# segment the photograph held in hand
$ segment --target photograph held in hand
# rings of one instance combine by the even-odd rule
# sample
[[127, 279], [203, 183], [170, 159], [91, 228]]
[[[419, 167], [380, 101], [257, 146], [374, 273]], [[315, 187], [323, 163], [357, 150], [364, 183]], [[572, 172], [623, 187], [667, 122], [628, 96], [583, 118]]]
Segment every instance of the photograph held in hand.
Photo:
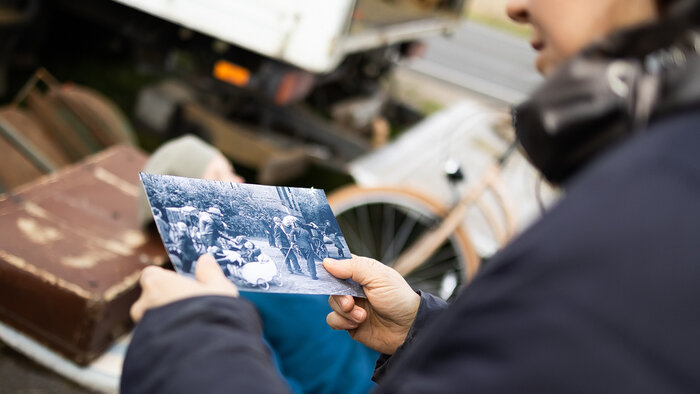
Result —
[[206, 253], [213, 256], [225, 275], [242, 291], [305, 294], [337, 294], [363, 296], [361, 287], [350, 280], [339, 280], [328, 274], [321, 263], [327, 257], [341, 260], [351, 258], [350, 251], [330, 208], [323, 190], [235, 183], [140, 173], [158, 230], [175, 269], [181, 274], [194, 277], [197, 259]]

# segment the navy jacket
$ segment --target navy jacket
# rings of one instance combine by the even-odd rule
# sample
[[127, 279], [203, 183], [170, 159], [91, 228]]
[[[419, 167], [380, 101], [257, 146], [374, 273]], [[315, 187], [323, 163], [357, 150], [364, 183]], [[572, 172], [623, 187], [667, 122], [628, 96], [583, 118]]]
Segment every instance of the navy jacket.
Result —
[[[682, 393], [700, 392], [700, 224], [700, 113], [696, 112], [667, 118], [608, 151], [568, 184], [567, 195], [537, 223], [500, 252], [450, 306], [443, 309], [423, 294], [420, 313], [406, 343], [393, 357], [382, 357], [378, 366], [379, 392], [386, 393]], [[264, 392], [283, 391], [259, 342], [259, 328], [252, 329], [255, 313], [240, 306], [241, 300], [226, 300], [219, 309], [199, 314], [186, 310], [202, 301], [189, 300], [148, 313], [136, 331], [125, 365], [122, 389], [128, 392], [148, 392], [156, 381], [169, 383], [165, 392], [179, 392], [199, 381], [208, 392]], [[201, 341], [212, 334], [215, 341], [212, 347]], [[155, 331], [163, 333], [169, 340], [146, 334]], [[183, 321], [167, 326], [162, 322], [179, 318]], [[215, 334], [211, 324], [218, 324]]]
[[569, 393], [655, 393], [700, 392], [700, 342], [696, 339], [700, 329], [700, 155], [700, 113], [669, 119], [607, 153], [569, 186], [566, 198], [540, 221], [502, 251], [444, 313], [418, 335], [414, 343], [401, 351], [379, 384], [380, 392]]

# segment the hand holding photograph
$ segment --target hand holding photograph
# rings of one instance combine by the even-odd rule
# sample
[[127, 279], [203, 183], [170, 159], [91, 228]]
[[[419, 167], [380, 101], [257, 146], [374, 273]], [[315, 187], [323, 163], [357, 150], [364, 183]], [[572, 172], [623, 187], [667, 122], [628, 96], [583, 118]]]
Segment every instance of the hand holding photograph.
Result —
[[327, 201], [324, 190], [235, 183], [140, 173], [140, 177], [145, 189], [157, 227], [174, 267], [179, 273], [193, 277], [196, 261], [200, 255], [208, 253], [213, 255], [227, 277], [243, 291], [308, 294], [342, 294], [365, 297], [361, 287], [351, 280], [339, 280], [330, 275], [321, 263], [324, 258], [350, 259], [350, 251]]

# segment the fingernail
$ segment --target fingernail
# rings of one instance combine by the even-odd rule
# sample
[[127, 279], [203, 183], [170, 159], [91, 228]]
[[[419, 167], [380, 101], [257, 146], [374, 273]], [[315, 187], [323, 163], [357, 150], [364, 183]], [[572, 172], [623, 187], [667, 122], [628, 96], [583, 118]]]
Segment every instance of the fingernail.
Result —
[[361, 310], [357, 309], [356, 309], [351, 312], [351, 316], [354, 317], [352, 318], [358, 321], [362, 319], [363, 317], [363, 313]]

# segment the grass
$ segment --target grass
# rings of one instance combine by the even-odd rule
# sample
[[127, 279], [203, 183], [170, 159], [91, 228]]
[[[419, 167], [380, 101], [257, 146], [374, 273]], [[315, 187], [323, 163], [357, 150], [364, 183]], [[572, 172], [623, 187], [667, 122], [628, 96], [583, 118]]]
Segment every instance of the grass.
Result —
[[420, 112], [427, 116], [428, 116], [444, 108], [444, 104], [434, 100], [430, 99], [425, 99], [421, 101], [419, 108]]

